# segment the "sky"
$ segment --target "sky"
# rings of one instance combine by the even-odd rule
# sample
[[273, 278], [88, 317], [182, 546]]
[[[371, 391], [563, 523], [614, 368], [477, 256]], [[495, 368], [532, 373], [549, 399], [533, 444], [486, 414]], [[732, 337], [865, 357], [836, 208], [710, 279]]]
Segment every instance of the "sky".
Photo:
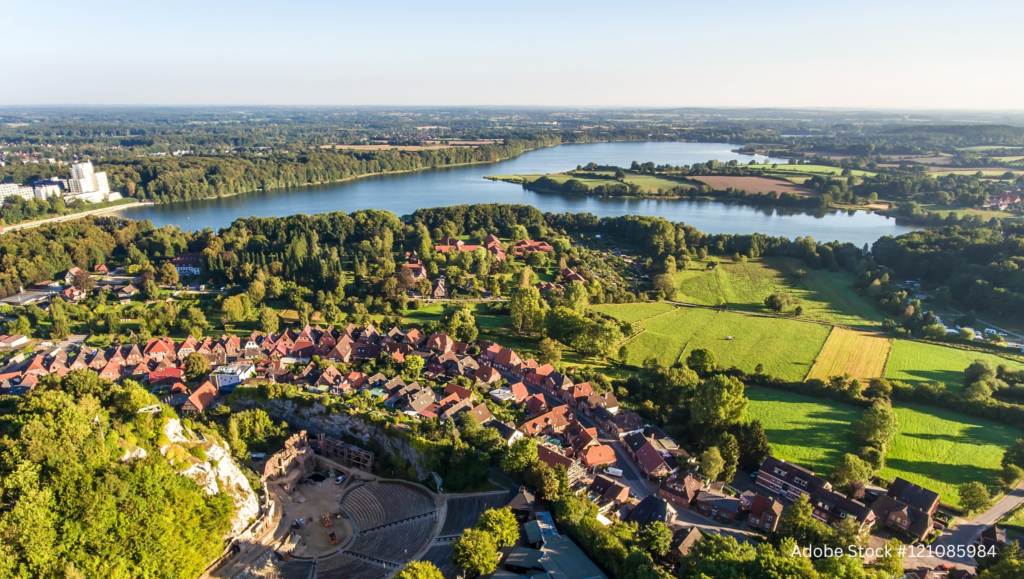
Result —
[[772, 1], [578, 2], [316, 1], [151, 0], [144, 2], [0, 1], [4, 25], [0, 105], [86, 104], [187, 105], [496, 105], [576, 107], [794, 107], [908, 109], [1024, 110], [1024, 64], [1020, 59], [1024, 2], [1019, 0], [925, 1]]

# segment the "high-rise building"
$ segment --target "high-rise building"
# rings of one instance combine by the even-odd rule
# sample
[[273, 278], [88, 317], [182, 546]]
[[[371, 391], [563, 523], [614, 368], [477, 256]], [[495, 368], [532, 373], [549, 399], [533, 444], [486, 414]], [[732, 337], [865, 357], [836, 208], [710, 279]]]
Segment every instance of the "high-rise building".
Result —
[[25, 187], [16, 183], [0, 183], [0, 202], [2, 202], [9, 197], [18, 196], [28, 199], [33, 198], [33, 187]]
[[87, 202], [103, 202], [110, 191], [105, 172], [94, 172], [91, 162], [71, 164], [71, 178], [68, 182], [70, 192], [69, 199], [80, 199]]

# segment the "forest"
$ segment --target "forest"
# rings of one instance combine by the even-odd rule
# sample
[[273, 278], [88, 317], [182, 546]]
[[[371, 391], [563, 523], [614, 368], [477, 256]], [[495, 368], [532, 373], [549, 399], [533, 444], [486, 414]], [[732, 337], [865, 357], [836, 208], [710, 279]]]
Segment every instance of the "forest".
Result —
[[[198, 576], [213, 558], [219, 555], [234, 512], [231, 497], [225, 493], [210, 496], [187, 477], [176, 474], [173, 466], [158, 451], [168, 441], [161, 428], [175, 413], [167, 407], [157, 414], [136, 412], [138, 408], [156, 403], [156, 398], [130, 379], [119, 385], [99, 379], [93, 371], [75, 371], [60, 379], [56, 374], [46, 377], [32, 393], [23, 397], [4, 397], [0, 402], [0, 530], [0, 576], [15, 578], [67, 578], [104, 577], [126, 579], [136, 577], [173, 578]], [[129, 451], [143, 450], [142, 458], [126, 461], [119, 460]]]

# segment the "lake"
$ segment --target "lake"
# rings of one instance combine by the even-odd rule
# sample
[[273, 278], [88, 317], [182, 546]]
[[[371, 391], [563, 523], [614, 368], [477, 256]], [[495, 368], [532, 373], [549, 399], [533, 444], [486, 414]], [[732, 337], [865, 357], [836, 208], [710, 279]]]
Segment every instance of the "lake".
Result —
[[[710, 143], [643, 142], [564, 145], [527, 152], [517, 158], [496, 163], [434, 169], [420, 172], [368, 177], [347, 182], [250, 193], [228, 197], [129, 209], [115, 213], [130, 219], [150, 219], [157, 227], [171, 223], [187, 230], [226, 227], [239, 217], [256, 216], [265, 217], [377, 208], [404, 215], [425, 207], [483, 203], [530, 204], [545, 212], [589, 212], [601, 217], [632, 214], [660, 216], [674, 222], [683, 222], [707, 233], [762, 234], [787, 237], [810, 236], [819, 241], [837, 240], [862, 245], [885, 235], [900, 235], [916, 228], [897, 225], [894, 219], [862, 211], [813, 214], [787, 209], [760, 208], [709, 201], [601, 198], [540, 193], [523, 190], [519, 185], [484, 180], [486, 174], [538, 174], [564, 171], [590, 162], [628, 166], [634, 161], [686, 165], [713, 160], [763, 163], [767, 157], [736, 154], [730, 150], [737, 145]], [[786, 160], [770, 159], [781, 164]]]

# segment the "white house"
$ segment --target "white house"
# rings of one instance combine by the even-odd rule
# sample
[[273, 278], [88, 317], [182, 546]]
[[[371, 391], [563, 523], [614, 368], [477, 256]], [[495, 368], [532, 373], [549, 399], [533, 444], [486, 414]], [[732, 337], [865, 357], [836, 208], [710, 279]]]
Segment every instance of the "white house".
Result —
[[249, 362], [236, 362], [218, 368], [211, 373], [210, 380], [221, 390], [228, 389], [232, 390], [245, 380], [252, 377], [255, 373], [255, 366]]

